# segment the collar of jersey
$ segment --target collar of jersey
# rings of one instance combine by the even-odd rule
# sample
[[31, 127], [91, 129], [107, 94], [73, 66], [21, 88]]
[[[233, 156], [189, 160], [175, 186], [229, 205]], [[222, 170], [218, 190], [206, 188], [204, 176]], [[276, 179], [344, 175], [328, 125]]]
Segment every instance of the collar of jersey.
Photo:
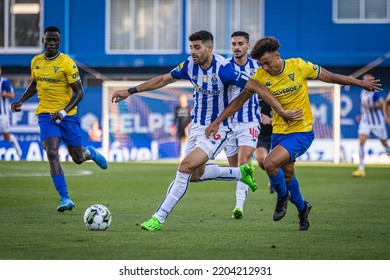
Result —
[[54, 57], [48, 58], [44, 55], [44, 59], [47, 60], [53, 60], [57, 58], [60, 54], [60, 52], [58, 52]]
[[285, 68], [286, 62], [287, 61], [283, 60], [283, 66], [281, 70], [279, 71], [277, 75], [279, 75], [283, 72]]

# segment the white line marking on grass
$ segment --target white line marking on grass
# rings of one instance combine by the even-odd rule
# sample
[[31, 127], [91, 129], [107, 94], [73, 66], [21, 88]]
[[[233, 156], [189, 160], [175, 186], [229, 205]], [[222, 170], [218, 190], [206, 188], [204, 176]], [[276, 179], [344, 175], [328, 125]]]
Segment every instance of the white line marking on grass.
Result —
[[[0, 177], [31, 177], [46, 176], [50, 176], [50, 173], [48, 172], [0, 172]], [[67, 171], [65, 174], [65, 176], [87, 176], [93, 174], [93, 172], [89, 170], [79, 170], [75, 171]]]

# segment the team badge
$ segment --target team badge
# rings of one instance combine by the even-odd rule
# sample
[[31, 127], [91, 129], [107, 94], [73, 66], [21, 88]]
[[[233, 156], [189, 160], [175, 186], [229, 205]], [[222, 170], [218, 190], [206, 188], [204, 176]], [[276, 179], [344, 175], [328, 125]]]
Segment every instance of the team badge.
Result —
[[218, 83], [218, 79], [215, 73], [214, 73], [211, 78], [211, 81], [213, 85], [216, 85]]
[[59, 67], [55, 66], [54, 67], [54, 73], [56, 73], [58, 71]]

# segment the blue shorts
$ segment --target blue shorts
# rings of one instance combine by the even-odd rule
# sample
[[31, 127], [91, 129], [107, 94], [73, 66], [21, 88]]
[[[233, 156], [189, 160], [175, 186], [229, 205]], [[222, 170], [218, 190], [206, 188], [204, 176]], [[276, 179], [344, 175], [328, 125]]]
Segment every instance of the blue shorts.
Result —
[[50, 137], [56, 137], [61, 139], [65, 143], [69, 146], [81, 146], [81, 131], [79, 119], [76, 115], [69, 116], [65, 116], [65, 118], [58, 124], [54, 121], [49, 121], [53, 115], [44, 113], [38, 115], [38, 122], [40, 129], [40, 136], [41, 142]]
[[272, 134], [271, 141], [271, 147], [272, 149], [278, 145], [282, 146], [289, 152], [290, 156], [290, 162], [295, 162], [297, 158], [306, 152], [309, 148], [315, 137], [313, 130], [309, 132], [298, 132], [287, 134]]

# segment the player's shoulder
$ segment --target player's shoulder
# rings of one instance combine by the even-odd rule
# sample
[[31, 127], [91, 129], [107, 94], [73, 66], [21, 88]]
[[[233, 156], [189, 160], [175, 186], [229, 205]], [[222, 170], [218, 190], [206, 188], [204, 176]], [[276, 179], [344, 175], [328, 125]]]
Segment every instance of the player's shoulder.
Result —
[[226, 58], [221, 55], [214, 53], [213, 54], [213, 59], [218, 63], [223, 66], [227, 65], [225, 64], [230, 64], [230, 60]]
[[63, 61], [68, 63], [72, 63], [75, 64], [74, 60], [68, 55], [63, 53], [60, 53], [59, 58]]
[[36, 63], [36, 62], [44, 59], [44, 54], [42, 53], [40, 54], [35, 55], [35, 56], [32, 58], [31, 63]]

